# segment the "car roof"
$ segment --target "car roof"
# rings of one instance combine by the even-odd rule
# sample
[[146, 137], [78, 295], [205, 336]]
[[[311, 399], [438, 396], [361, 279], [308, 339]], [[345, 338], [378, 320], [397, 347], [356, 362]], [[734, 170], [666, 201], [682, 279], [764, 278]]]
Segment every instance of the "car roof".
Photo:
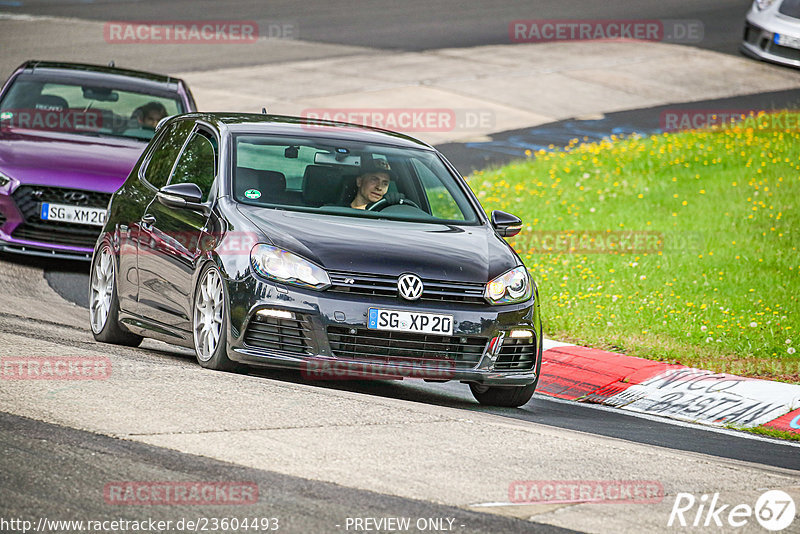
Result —
[[68, 76], [73, 75], [85, 78], [99, 78], [103, 79], [118, 78], [127, 82], [145, 86], [157, 86], [161, 88], [173, 87], [184, 83], [181, 79], [165, 75], [142, 71], [119, 68], [112, 66], [105, 66], [77, 63], [35, 60], [28, 60], [19, 67], [18, 71], [33, 73], [59, 74]]
[[265, 114], [239, 113], [189, 113], [178, 117], [205, 121], [214, 125], [221, 131], [227, 131], [233, 134], [264, 134], [322, 139], [337, 139], [367, 143], [382, 144], [408, 148], [418, 148], [434, 150], [431, 146], [422, 141], [398, 132], [355, 124], [303, 117]]

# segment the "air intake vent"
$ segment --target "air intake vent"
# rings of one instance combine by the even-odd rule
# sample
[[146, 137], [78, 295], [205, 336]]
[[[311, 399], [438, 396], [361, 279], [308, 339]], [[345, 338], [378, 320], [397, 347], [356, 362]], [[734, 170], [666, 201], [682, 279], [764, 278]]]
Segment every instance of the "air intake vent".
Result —
[[300, 354], [311, 354], [309, 346], [308, 324], [304, 317], [297, 319], [282, 319], [270, 317], [261, 317], [257, 315], [248, 325], [245, 335], [245, 343], [250, 346], [275, 351], [279, 351]]
[[514, 339], [508, 337], [504, 339], [494, 367], [497, 370], [529, 370], [533, 368], [535, 364], [537, 353], [537, 343], [535, 337], [524, 339]]

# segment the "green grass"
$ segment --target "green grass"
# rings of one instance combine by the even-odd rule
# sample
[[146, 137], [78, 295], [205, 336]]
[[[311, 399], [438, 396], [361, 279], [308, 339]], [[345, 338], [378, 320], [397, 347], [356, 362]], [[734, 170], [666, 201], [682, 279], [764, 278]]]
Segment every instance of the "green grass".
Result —
[[800, 441], [800, 433], [788, 432], [762, 426], [761, 427], [747, 428], [736, 427], [735, 429], [752, 433], [753, 434], [794, 441]]
[[[746, 126], [609, 140], [590, 144], [571, 143], [564, 151], [531, 153], [529, 158], [497, 169], [476, 172], [468, 180], [487, 211], [498, 209], [519, 215], [525, 223], [522, 234], [510, 240], [539, 285], [545, 332], [549, 337], [648, 358], [741, 375], [800, 382], [800, 312], [800, 134], [798, 113], [748, 119]], [[640, 235], [637, 251], [610, 248], [603, 236], [625, 237]], [[558, 233], [572, 232], [583, 251], [570, 251], [547, 240]], [[599, 253], [584, 252], [598, 246]]]

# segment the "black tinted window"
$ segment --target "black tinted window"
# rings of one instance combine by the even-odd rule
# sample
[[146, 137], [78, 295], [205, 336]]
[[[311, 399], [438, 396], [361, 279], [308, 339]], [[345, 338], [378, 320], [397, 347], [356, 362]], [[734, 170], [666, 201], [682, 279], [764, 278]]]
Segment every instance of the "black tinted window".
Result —
[[198, 185], [203, 193], [203, 201], [207, 200], [210, 191], [216, 174], [216, 155], [215, 144], [211, 138], [200, 132], [195, 132], [177, 162], [170, 184], [191, 183]]
[[234, 147], [233, 195], [239, 202], [273, 208], [390, 219], [477, 224], [479, 220], [466, 192], [435, 152], [421, 149], [312, 138], [282, 138], [265, 135], [236, 135]]
[[151, 156], [144, 174], [146, 180], [155, 187], [159, 189], [166, 184], [171, 170], [193, 124], [185, 121], [181, 121], [167, 126]]

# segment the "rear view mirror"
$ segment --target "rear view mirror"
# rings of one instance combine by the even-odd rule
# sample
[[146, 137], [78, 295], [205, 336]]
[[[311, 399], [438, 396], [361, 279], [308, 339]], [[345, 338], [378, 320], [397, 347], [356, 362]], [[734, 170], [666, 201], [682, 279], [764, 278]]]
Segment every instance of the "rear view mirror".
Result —
[[119, 94], [108, 88], [90, 87], [83, 86], [82, 89], [83, 98], [90, 100], [94, 100], [106, 102], [117, 102], [119, 99]]
[[522, 225], [522, 220], [514, 215], [502, 211], [496, 210], [491, 213], [491, 223], [496, 232], [502, 237], [512, 237], [517, 235], [521, 231]]
[[361, 159], [360, 156], [345, 155], [328, 152], [316, 152], [314, 160], [314, 164], [331, 165], [335, 165], [359, 167], [361, 163]]

